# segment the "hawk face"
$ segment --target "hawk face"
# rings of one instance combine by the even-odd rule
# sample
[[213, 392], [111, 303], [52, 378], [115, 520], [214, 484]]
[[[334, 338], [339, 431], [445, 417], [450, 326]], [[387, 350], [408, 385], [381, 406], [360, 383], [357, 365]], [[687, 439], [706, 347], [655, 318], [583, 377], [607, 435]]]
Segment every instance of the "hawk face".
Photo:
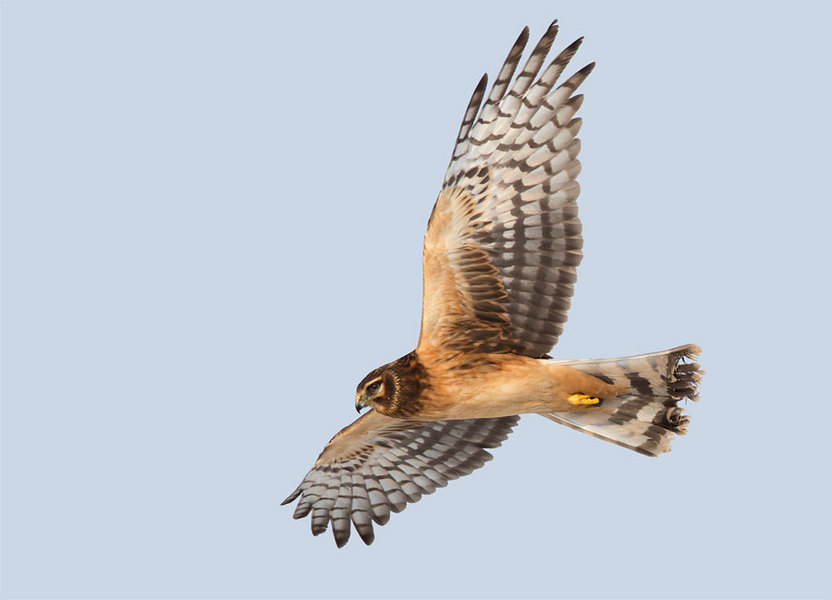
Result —
[[355, 405], [358, 412], [369, 406], [375, 407], [379, 404], [388, 402], [387, 397], [391, 389], [394, 389], [390, 376], [385, 370], [387, 366], [376, 369], [372, 371], [361, 381], [357, 387]]
[[405, 418], [417, 412], [421, 404], [420, 394], [428, 387], [426, 372], [416, 356], [414, 351], [403, 357], [370, 372], [357, 386], [355, 405], [358, 412], [367, 407], [371, 407], [382, 414], [397, 418]]

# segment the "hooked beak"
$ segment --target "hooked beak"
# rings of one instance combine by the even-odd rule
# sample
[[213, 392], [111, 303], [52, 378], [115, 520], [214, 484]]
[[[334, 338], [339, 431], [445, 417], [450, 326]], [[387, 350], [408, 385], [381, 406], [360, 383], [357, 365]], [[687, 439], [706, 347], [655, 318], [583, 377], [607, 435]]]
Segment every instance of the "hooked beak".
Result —
[[364, 398], [360, 392], [356, 394], [355, 404], [356, 412], [361, 413], [362, 409], [366, 408], [369, 404], [365, 397]]

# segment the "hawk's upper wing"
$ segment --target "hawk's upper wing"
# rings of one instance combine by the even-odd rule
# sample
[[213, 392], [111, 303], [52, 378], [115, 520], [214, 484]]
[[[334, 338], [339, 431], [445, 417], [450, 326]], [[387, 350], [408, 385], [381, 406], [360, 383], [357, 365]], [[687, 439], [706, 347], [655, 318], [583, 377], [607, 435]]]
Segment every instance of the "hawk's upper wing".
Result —
[[573, 94], [595, 65], [589, 64], [555, 88], [554, 84], [581, 43], [580, 38], [563, 51], [537, 76], [558, 30], [554, 22], [535, 48], [520, 74], [511, 82], [528, 37], [528, 27], [520, 34], [483, 105], [486, 77], [481, 80], [472, 97], [462, 123], [443, 187], [431, 215], [424, 243], [423, 272], [424, 281], [422, 325], [418, 351], [439, 347], [466, 352], [509, 352], [538, 357], [549, 351], [562, 331], [582, 253], [581, 227], [576, 202], [580, 190], [577, 183], [580, 119], [573, 118], [584, 96]]
[[349, 540], [351, 520], [364, 543], [369, 544], [374, 540], [373, 521], [382, 526], [389, 520], [390, 511], [399, 512], [410, 502], [417, 502], [423, 494], [429, 494], [449, 481], [468, 474], [493, 457], [484, 449], [499, 447], [520, 418], [516, 416], [499, 418], [419, 422], [393, 419], [371, 410], [334, 436], [298, 487], [282, 504], [286, 504], [301, 497], [293, 518], [301, 518], [311, 513], [312, 533], [317, 535], [325, 531], [331, 521], [336, 544], [341, 547]]

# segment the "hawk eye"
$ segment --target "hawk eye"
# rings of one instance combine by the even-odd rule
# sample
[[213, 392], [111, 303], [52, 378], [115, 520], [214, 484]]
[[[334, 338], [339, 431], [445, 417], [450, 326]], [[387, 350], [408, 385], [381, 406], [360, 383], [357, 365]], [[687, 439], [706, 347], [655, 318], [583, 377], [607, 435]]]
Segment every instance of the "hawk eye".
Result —
[[367, 389], [371, 394], [375, 394], [380, 388], [381, 386], [381, 382], [379, 381], [375, 381], [369, 385]]

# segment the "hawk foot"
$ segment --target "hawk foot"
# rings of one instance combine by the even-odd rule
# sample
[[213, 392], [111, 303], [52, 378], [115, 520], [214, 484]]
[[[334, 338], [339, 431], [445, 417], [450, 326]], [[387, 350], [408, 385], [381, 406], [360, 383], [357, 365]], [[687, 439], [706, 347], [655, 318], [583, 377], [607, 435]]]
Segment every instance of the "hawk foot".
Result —
[[596, 405], [600, 403], [600, 398], [594, 397], [584, 394], [572, 394], [566, 400], [571, 404], [577, 406], [587, 406]]

